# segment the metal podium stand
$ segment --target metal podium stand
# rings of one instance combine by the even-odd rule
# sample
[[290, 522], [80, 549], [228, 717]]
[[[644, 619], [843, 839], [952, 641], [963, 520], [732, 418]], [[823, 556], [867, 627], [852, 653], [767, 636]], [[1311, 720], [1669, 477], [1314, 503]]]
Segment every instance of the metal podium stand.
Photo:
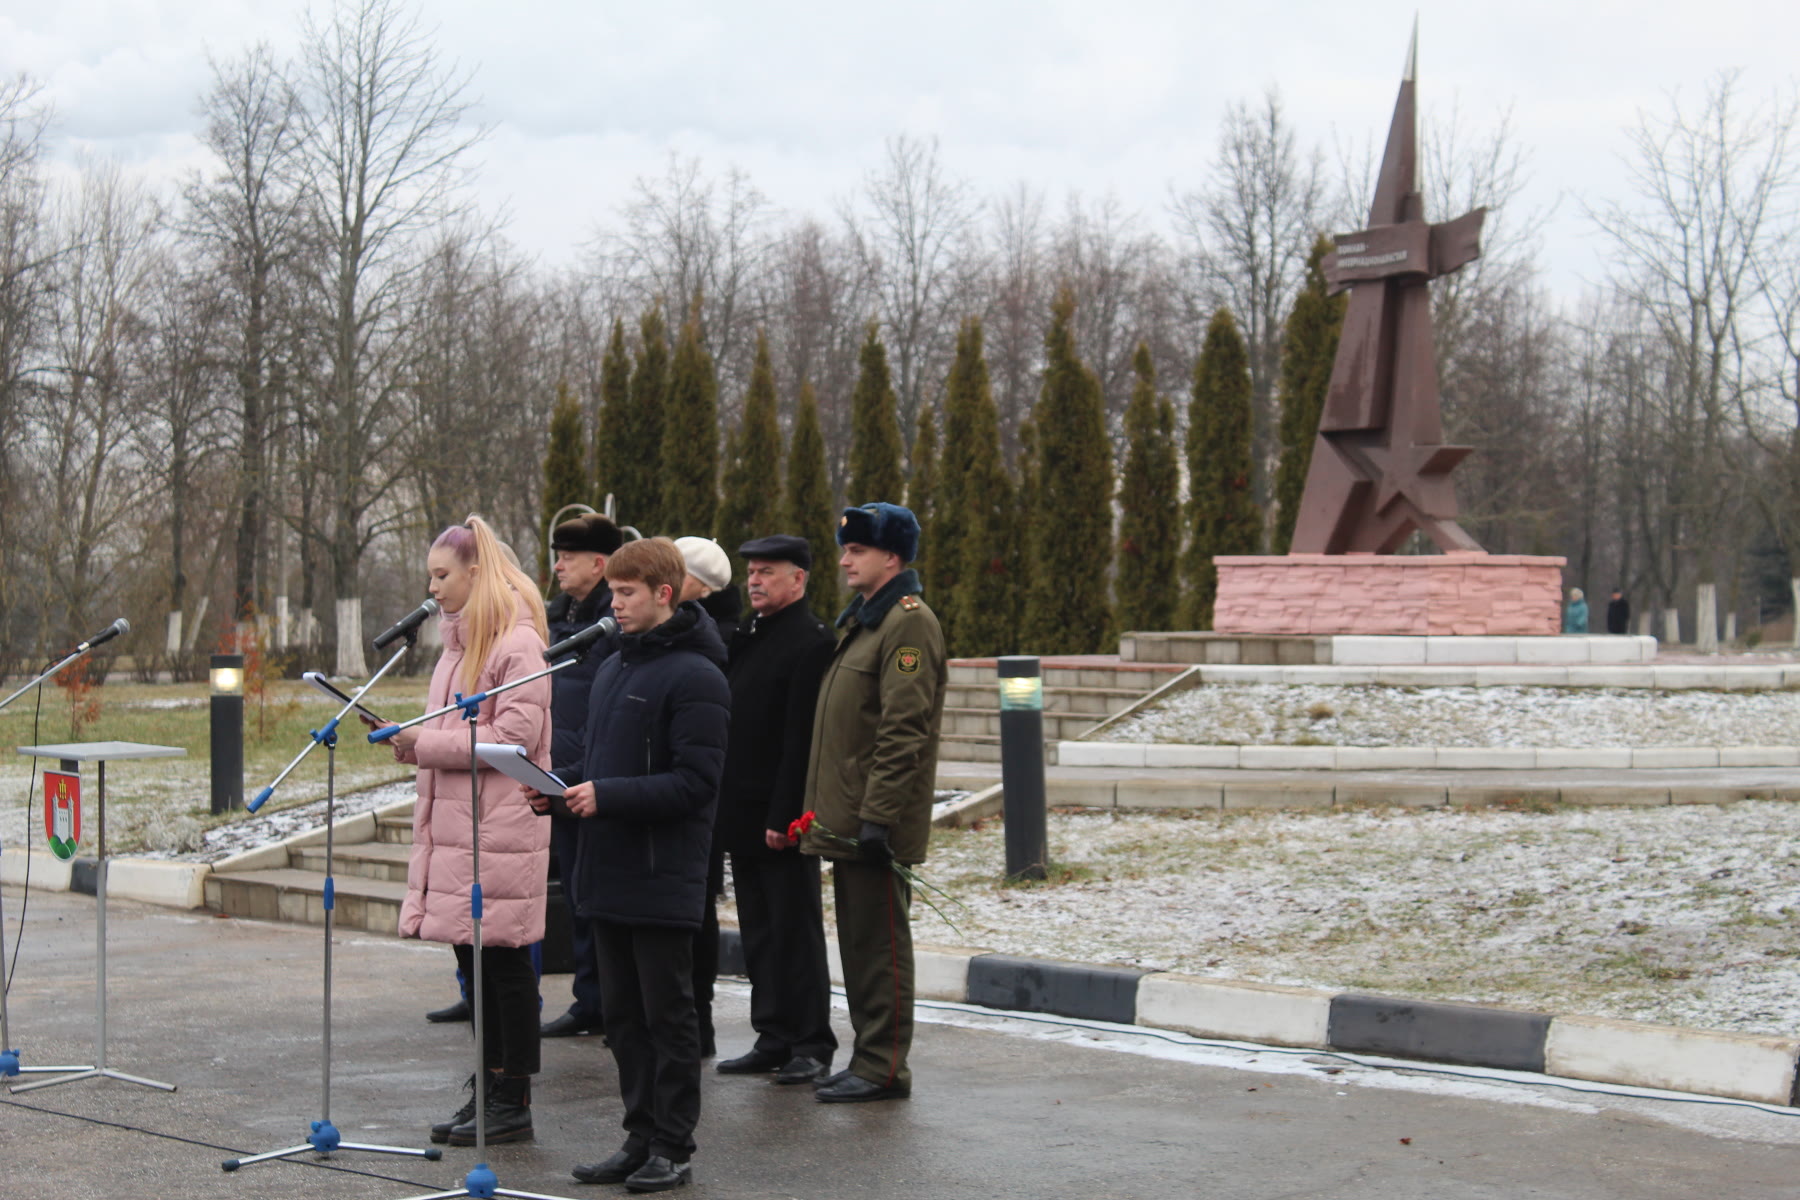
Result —
[[123, 1073], [107, 1066], [106, 977], [106, 922], [107, 856], [105, 838], [105, 794], [106, 766], [109, 761], [182, 757], [187, 753], [183, 748], [117, 741], [20, 747], [18, 752], [29, 757], [60, 760], [64, 771], [77, 771], [79, 762], [97, 763], [96, 784], [96, 1021], [95, 1064], [76, 1068], [72, 1074], [9, 1087], [15, 1093], [54, 1086], [89, 1078], [110, 1078], [171, 1092], [176, 1090], [175, 1085]]

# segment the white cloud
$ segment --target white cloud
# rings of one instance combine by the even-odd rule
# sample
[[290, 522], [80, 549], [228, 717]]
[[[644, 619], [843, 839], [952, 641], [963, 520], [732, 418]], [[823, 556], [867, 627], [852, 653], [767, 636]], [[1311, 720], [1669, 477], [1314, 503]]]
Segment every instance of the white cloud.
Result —
[[[1380, 143], [1413, 18], [1416, 0], [1369, 0], [1354, 7], [1322, 0], [1231, 8], [1152, 0], [1017, 2], [933, 0], [854, 6], [774, 0], [755, 5], [604, 6], [578, 0], [528, 0], [501, 8], [486, 0], [438, 0], [422, 9], [443, 57], [471, 72], [480, 117], [496, 125], [477, 187], [484, 204], [513, 214], [513, 238], [551, 263], [572, 261], [595, 225], [627, 197], [633, 176], [660, 171], [671, 149], [701, 157], [711, 171], [735, 162], [780, 206], [823, 214], [880, 162], [882, 140], [900, 133], [941, 138], [944, 160], [992, 195], [1023, 179], [1051, 193], [1113, 194], [1158, 225], [1168, 187], [1202, 180], [1224, 106], [1278, 87], [1303, 138], [1321, 145]], [[1709, 4], [1523, 1], [1427, 4], [1421, 13], [1421, 101], [1429, 113], [1457, 102], [1471, 131], [1488, 128], [1509, 108], [1535, 177], [1524, 208], [1555, 213], [1546, 235], [1553, 281], [1565, 292], [1594, 264], [1578, 205], [1558, 197], [1600, 198], [1623, 191], [1621, 127], [1677, 85], [1694, 94], [1720, 69], [1742, 67], [1751, 93], [1787, 84], [1800, 14], [1791, 5], [1733, 0]], [[301, 11], [238, 0], [74, 0], [32, 7], [0, 14], [0, 72], [26, 71], [42, 80], [57, 109], [63, 156], [80, 144], [168, 180], [194, 161], [195, 105], [208, 83], [207, 51], [228, 58], [262, 38], [286, 53], [297, 45]]]

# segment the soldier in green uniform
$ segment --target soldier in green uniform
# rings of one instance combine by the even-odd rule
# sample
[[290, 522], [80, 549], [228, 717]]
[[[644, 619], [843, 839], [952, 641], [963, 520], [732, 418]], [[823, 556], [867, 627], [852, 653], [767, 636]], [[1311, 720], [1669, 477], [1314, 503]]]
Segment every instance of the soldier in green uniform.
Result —
[[912, 1090], [907, 1058], [913, 1027], [914, 967], [908, 913], [910, 890], [891, 864], [918, 864], [926, 856], [947, 675], [945, 647], [938, 619], [920, 597], [918, 574], [906, 565], [917, 556], [920, 527], [911, 511], [895, 504], [876, 503], [843, 510], [837, 537], [848, 584], [858, 594], [838, 619], [839, 638], [820, 687], [809, 763], [806, 807], [816, 813], [816, 825], [803, 838], [801, 851], [832, 859], [837, 932], [855, 1044], [849, 1066], [815, 1085], [818, 1100], [835, 1103], [904, 1098]]

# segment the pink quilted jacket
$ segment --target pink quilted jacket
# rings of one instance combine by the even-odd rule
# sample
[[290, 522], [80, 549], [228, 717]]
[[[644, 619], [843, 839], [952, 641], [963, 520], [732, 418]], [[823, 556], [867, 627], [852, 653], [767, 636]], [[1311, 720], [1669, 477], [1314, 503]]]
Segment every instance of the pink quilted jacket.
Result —
[[[418, 765], [408, 888], [398, 924], [401, 935], [454, 944], [473, 943], [470, 896], [473, 869], [468, 726], [457, 711], [424, 724], [414, 749], [401, 759]], [[519, 785], [502, 773], [484, 768], [479, 772], [481, 811], [481, 872], [484, 946], [525, 946], [543, 939], [550, 821], [530, 810]], [[551, 681], [546, 677], [482, 702], [476, 731], [480, 742], [522, 744], [539, 767], [549, 768]], [[477, 690], [482, 691], [542, 669], [544, 644], [522, 603], [514, 626], [499, 639], [481, 673]], [[444, 648], [430, 681], [428, 711], [452, 703], [463, 659], [462, 627], [458, 615], [440, 618]]]

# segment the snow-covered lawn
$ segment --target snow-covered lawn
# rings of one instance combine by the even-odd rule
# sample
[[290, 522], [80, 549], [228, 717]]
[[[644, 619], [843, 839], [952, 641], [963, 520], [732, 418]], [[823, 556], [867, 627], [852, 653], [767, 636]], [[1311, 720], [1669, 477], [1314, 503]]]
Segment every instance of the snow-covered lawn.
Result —
[[998, 820], [971, 831], [936, 831], [923, 875], [967, 907], [944, 906], [954, 930], [927, 907], [914, 904], [914, 934], [919, 942], [977, 947], [1010, 954], [1137, 966], [1225, 978], [1488, 1003], [1710, 1028], [1790, 1034], [1800, 1031], [1800, 803], [1742, 802], [1720, 806], [1529, 810], [1383, 809], [1174, 815], [1059, 813], [1050, 817], [1050, 846], [1064, 883], [1000, 887], [1005, 845]]
[[1177, 695], [1160, 707], [1121, 722], [1101, 735], [1105, 741], [1263, 745], [1514, 747], [1619, 747], [1788, 745], [1800, 734], [1800, 692], [1504, 687], [1419, 688], [1365, 685], [1205, 685]]

